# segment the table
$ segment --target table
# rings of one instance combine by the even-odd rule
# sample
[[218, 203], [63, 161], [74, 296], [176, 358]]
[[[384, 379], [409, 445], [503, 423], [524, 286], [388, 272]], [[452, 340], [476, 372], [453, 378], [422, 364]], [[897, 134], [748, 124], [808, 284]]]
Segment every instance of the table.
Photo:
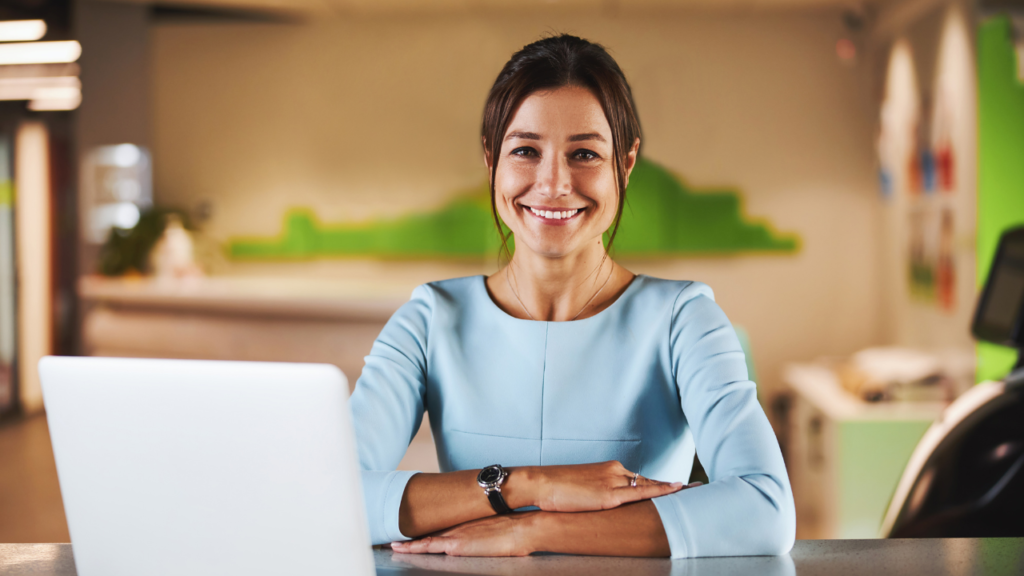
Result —
[[[788, 556], [767, 557], [707, 558], [682, 560], [586, 557], [562, 555], [537, 555], [525, 558], [463, 558], [393, 554], [389, 549], [374, 549], [377, 567], [417, 568], [455, 573], [501, 576], [565, 576], [695, 575], [821, 575], [836, 576], [869, 574], [873, 575], [934, 576], [999, 575], [1024, 574], [1024, 537], [979, 539], [800, 540]], [[0, 576], [72, 576], [76, 575], [71, 544], [0, 544]]]

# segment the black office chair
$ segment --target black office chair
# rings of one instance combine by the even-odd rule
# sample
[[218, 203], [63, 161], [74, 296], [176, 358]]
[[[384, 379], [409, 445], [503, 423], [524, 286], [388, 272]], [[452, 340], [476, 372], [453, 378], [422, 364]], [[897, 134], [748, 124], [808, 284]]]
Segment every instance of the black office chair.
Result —
[[1004, 381], [976, 385], [951, 404], [929, 429], [916, 448], [898, 485], [883, 522], [882, 535], [893, 538], [938, 537], [1024, 537], [1024, 350], [1024, 231], [1024, 227], [1008, 231], [1001, 238], [997, 254], [976, 311], [971, 332], [979, 339], [1012, 347], [1019, 351], [1017, 364]]

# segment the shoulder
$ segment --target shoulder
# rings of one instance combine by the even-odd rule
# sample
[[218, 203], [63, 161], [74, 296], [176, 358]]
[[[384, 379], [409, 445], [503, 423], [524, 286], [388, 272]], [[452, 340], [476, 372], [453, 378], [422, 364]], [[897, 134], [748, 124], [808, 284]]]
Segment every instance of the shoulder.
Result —
[[642, 283], [636, 292], [635, 300], [638, 307], [654, 313], [668, 322], [670, 333], [676, 336], [683, 332], [692, 332], [696, 334], [728, 324], [728, 319], [715, 301], [713, 291], [708, 285], [701, 282], [660, 279], [641, 275], [635, 280]]
[[478, 275], [476, 276], [461, 277], [435, 281], [420, 285], [414, 290], [413, 294], [414, 298], [418, 293], [425, 296], [429, 294], [432, 298], [451, 299], [463, 301], [474, 296], [479, 290], [484, 280], [482, 276]]
[[671, 280], [642, 275], [638, 275], [634, 281], [640, 283], [636, 292], [636, 299], [642, 302], [654, 304], [671, 305], [674, 313], [694, 299], [702, 298], [714, 303], [714, 294], [711, 288], [704, 283], [687, 280]]
[[425, 306], [435, 313], [440, 310], [451, 310], [474, 305], [479, 298], [481, 292], [486, 294], [486, 290], [482, 290], [484, 280], [482, 276], [470, 276], [430, 282], [416, 287], [412, 293], [409, 304], [415, 303], [421, 306]]
[[482, 295], [486, 296], [486, 290], [484, 286], [484, 276], [471, 276], [443, 280], [431, 282], [417, 286], [412, 292], [410, 299], [396, 314], [406, 313], [416, 310], [427, 313], [427, 316], [435, 316], [446, 311], [453, 311], [478, 305]]
[[466, 302], [479, 298], [474, 294], [482, 289], [482, 277], [477, 276], [438, 281], [420, 285], [413, 290], [409, 299], [392, 314], [376, 341], [399, 350], [419, 350], [421, 354], [425, 354], [430, 334], [434, 332], [439, 320], [442, 326], [448, 323], [452, 311], [464, 306]]

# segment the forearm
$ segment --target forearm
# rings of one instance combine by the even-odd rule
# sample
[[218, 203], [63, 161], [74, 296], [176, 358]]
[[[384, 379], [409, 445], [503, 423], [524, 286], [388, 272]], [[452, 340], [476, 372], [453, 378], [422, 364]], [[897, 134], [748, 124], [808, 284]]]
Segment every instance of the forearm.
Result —
[[[409, 482], [403, 495], [399, 513], [399, 528], [406, 537], [414, 538], [477, 519], [495, 515], [487, 497], [477, 482], [477, 470], [466, 470], [454, 472], [435, 474], [416, 474]], [[536, 505], [535, 490], [530, 488], [535, 485], [532, 467], [508, 468], [509, 474], [502, 488], [502, 496], [512, 509]]]
[[623, 505], [613, 509], [589, 512], [566, 513], [556, 512], [537, 512], [524, 527], [531, 551], [589, 555], [649, 557], [670, 557], [669, 542], [659, 514], [654, 504], [649, 499]]

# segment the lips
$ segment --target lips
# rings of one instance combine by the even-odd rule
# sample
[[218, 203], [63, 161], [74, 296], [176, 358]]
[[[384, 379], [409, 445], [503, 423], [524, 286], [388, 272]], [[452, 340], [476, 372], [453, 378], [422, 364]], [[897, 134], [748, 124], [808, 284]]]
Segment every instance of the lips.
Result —
[[586, 209], [584, 208], [567, 208], [545, 207], [534, 207], [523, 205], [524, 210], [541, 219], [551, 221], [562, 221], [572, 219]]

